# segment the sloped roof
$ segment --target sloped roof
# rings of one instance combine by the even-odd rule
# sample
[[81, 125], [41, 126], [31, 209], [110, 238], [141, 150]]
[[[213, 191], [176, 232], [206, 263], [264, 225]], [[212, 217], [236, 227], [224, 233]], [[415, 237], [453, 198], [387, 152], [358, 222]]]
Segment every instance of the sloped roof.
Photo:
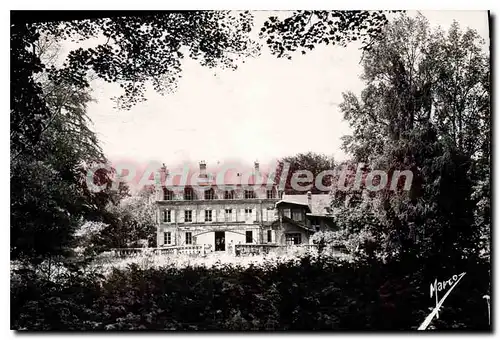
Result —
[[314, 231], [313, 229], [308, 227], [306, 224], [302, 223], [299, 222], [285, 216], [283, 216], [283, 221], [285, 221], [292, 224], [297, 226], [308, 231]]
[[[247, 172], [246, 173], [240, 172], [234, 169], [230, 169], [225, 171], [221, 171], [220, 174], [216, 172], [207, 172], [207, 177], [203, 178], [199, 177], [199, 171], [194, 171], [190, 170], [185, 172], [183, 176], [179, 170], [179, 172], [171, 173], [164, 179], [162, 181], [167, 187], [188, 186], [239, 186], [243, 185], [258, 186], [268, 186], [268, 174], [264, 172], [259, 172], [259, 176], [256, 176], [254, 172], [251, 173]], [[274, 178], [270, 178], [269, 183], [274, 183]]]
[[[327, 211], [324, 209], [330, 207], [331, 198], [329, 194], [311, 194], [311, 213], [314, 215], [327, 215]], [[282, 200], [279, 202], [284, 202], [293, 204], [308, 205], [308, 199], [307, 194], [297, 195], [284, 194]]]

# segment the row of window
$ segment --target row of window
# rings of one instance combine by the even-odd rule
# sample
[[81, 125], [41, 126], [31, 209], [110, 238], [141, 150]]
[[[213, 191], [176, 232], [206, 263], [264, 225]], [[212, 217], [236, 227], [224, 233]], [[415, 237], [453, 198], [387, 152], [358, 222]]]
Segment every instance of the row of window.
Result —
[[[172, 233], [170, 232], [165, 232], [164, 235], [164, 244], [171, 245], [172, 243]], [[190, 246], [193, 242], [192, 232], [185, 232], [185, 244]], [[250, 229], [250, 231], [246, 231], [245, 236], [245, 242], [248, 243], [253, 243], [253, 233]], [[267, 233], [267, 242], [270, 243], [272, 242], [272, 230], [268, 230]], [[295, 235], [294, 241], [295, 240], [296, 240], [298, 235], [298, 240], [300, 244], [300, 234], [287, 234], [288, 235]], [[287, 245], [288, 243], [288, 237], [287, 239]], [[293, 244], [297, 244], [299, 243], [295, 243]]]
[[[190, 201], [196, 199], [196, 196], [193, 189], [189, 187], [184, 189], [184, 194], [183, 199]], [[215, 200], [215, 192], [213, 188], [208, 190], [204, 191], [204, 200]], [[164, 195], [163, 199], [168, 201], [174, 199], [174, 192], [168, 189], [164, 189]], [[244, 190], [244, 199], [252, 199], [257, 198], [254, 190]], [[234, 190], [225, 190], [224, 193], [224, 199], [235, 199], [235, 194]], [[267, 199], [274, 199], [276, 195], [275, 194], [275, 190], [267, 190], [266, 195]]]
[[[301, 244], [301, 233], [287, 233], [285, 235], [286, 245], [294, 245]], [[172, 232], [164, 232], [164, 244], [171, 245], [172, 243]], [[191, 245], [193, 242], [192, 232], [185, 232], [185, 245]], [[245, 243], [253, 243], [253, 233], [250, 229], [250, 231], [246, 231], [245, 236]], [[267, 230], [267, 242], [272, 244], [272, 230]]]
[[[283, 209], [283, 216], [290, 218], [296, 221], [304, 221], [304, 214], [302, 210]], [[163, 210], [163, 221], [168, 223], [172, 222], [172, 217], [171, 210]], [[193, 213], [192, 210], [184, 210], [184, 222], [192, 222]], [[213, 210], [205, 210], [205, 221], [209, 222], [213, 221]], [[232, 221], [233, 209], [225, 209], [225, 221]], [[246, 208], [245, 211], [245, 218], [247, 219], [251, 217], [253, 212], [252, 208]], [[273, 208], [267, 208], [268, 211], [273, 210]], [[319, 222], [312, 224], [319, 224]]]
[[[171, 245], [172, 243], [172, 233], [170, 232], [164, 232], [164, 244]], [[185, 235], [185, 244], [187, 245], [191, 245], [193, 242], [192, 232], [186, 232]]]
[[[169, 223], [172, 222], [172, 210], [163, 210], [163, 222]], [[184, 222], [192, 222], [193, 214], [192, 210], [184, 210]], [[205, 222], [213, 222], [213, 210], [205, 210]], [[232, 221], [233, 217], [232, 218], [233, 209], [225, 209], [225, 221]], [[245, 218], [247, 219], [252, 217], [253, 209], [249, 208], [245, 208]], [[274, 208], [267, 208], [268, 211], [272, 211]]]

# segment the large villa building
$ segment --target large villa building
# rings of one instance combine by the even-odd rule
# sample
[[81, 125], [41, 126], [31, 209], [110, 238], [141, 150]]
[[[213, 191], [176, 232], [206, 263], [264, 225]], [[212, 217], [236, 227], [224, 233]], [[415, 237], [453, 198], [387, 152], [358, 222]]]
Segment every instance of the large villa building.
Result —
[[325, 194], [313, 195], [309, 192], [302, 195], [287, 195], [279, 190], [274, 180], [267, 181], [267, 173], [261, 173], [257, 161], [250, 176], [243, 176], [239, 173], [227, 173], [222, 181], [216, 180], [217, 174], [207, 174], [206, 162], [201, 162], [196, 185], [192, 183], [181, 183], [174, 178], [168, 179], [170, 175], [166, 167], [161, 168], [166, 180], [166, 185], [156, 192], [157, 220], [157, 247], [203, 245], [213, 251], [226, 251], [236, 244], [273, 245], [290, 245], [309, 244], [311, 235], [318, 231], [331, 229], [333, 220], [329, 206], [329, 196]]

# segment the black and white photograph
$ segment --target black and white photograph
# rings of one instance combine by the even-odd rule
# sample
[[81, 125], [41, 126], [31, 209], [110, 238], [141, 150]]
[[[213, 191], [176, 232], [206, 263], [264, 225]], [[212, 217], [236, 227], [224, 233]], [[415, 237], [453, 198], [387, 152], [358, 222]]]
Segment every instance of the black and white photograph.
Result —
[[490, 333], [494, 330], [492, 248], [492, 68], [490, 59], [495, 13], [488, 10], [432, 10], [372, 9], [258, 9], [115, 10], [10, 10], [10, 269], [10, 330], [16, 335], [34, 332], [226, 332], [436, 333], [452, 331]]

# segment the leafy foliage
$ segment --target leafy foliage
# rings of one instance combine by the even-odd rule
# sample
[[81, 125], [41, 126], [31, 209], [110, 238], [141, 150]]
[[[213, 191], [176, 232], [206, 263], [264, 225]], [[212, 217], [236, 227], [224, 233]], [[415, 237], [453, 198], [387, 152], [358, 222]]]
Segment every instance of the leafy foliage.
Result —
[[[170, 267], [142, 270], [136, 265], [124, 270], [115, 270], [106, 278], [91, 272], [69, 271], [66, 280], [56, 283], [38, 278], [30, 272], [17, 273], [11, 283], [11, 328], [34, 330], [167, 330], [273, 330], [277, 331], [298, 330], [415, 330], [428, 314], [428, 308], [435, 303], [428, 295], [428, 283], [434, 280], [420, 263], [395, 263], [382, 264], [376, 261], [349, 263], [323, 257], [319, 258], [304, 257], [300, 260], [245, 268], [229, 265], [208, 268], [198, 267], [174, 268]], [[440, 312], [440, 317], [433, 325], [436, 329], [445, 330], [457, 329], [488, 330], [487, 307], [481, 297], [487, 284], [484, 267], [470, 266], [464, 260], [461, 264], [467, 275], [455, 289]], [[443, 278], [456, 273], [443, 270], [438, 278]]]
[[260, 31], [260, 37], [265, 40], [272, 53], [279, 57], [286, 57], [291, 60], [292, 52], [299, 51], [304, 54], [321, 44], [346, 46], [350, 42], [360, 40], [363, 50], [369, 50], [374, 41], [388, 21], [385, 14], [390, 11], [294, 11], [292, 15], [283, 19], [273, 16], [266, 21]]
[[[94, 180], [96, 184], [107, 184], [108, 189], [98, 193], [89, 192], [86, 182], [87, 171], [94, 163], [107, 163], [95, 134], [89, 127], [89, 120], [86, 114], [86, 106], [92, 100], [89, 91], [77, 88], [67, 83], [56, 83], [50, 79], [46, 73], [40, 73], [36, 83], [42, 92], [47, 116], [41, 120], [43, 127], [34, 143], [23, 144], [26, 148], [12, 148], [11, 165], [11, 259], [25, 259], [39, 263], [47, 256], [67, 254], [73, 239], [73, 235], [82, 218], [91, 220], [100, 219], [107, 203], [116, 196], [110, 188], [112, 172], [104, 170], [97, 171]], [[34, 50], [40, 58], [49, 50]], [[57, 55], [57, 45], [52, 48]]]
[[154, 204], [150, 197], [144, 196], [133, 196], [123, 199], [116, 205], [111, 204], [106, 208], [113, 217], [112, 223], [100, 233], [98, 243], [105, 249], [114, 248], [139, 247], [139, 240], [147, 240], [148, 246], [156, 246], [156, 212]]
[[[478, 257], [479, 231], [489, 230], [489, 191], [486, 187], [489, 182], [489, 133], [479, 136], [479, 126], [489, 131], [490, 122], [489, 103], [489, 61], [481, 47], [482, 42], [475, 31], [469, 29], [462, 33], [456, 23], [451, 27], [447, 36], [440, 30], [431, 31], [425, 17], [410, 18], [403, 15], [385, 27], [379, 40], [366, 53], [363, 61], [365, 86], [360, 98], [351, 93], [344, 94], [344, 101], [341, 108], [353, 131], [352, 135], [345, 137], [344, 149], [354, 155], [354, 162], [365, 162], [365, 172], [377, 169], [387, 170], [389, 177], [389, 185], [377, 192], [363, 192], [364, 187], [358, 192], [336, 194], [334, 205], [339, 209], [338, 224], [355, 233], [369, 227], [379, 241], [380, 250], [387, 256], [425, 256], [437, 262], [452, 262], [463, 256]], [[394, 171], [410, 170], [414, 176], [411, 190], [389, 190], [390, 178]]]
[[[289, 169], [285, 181], [285, 192], [288, 194], [304, 194], [304, 192], [295, 190], [291, 184], [294, 173], [305, 170], [310, 171], [313, 175], [313, 185], [311, 189], [311, 193], [318, 193], [325, 192], [322, 187], [317, 188], [315, 181], [317, 175], [323, 171], [334, 169], [334, 161], [333, 157], [312, 152], [300, 153], [296, 155], [284, 157], [279, 160], [276, 172], [276, 176], [278, 184], [283, 173], [285, 164], [289, 164]], [[327, 187], [331, 185], [331, 175], [326, 175], [323, 179], [323, 186]]]
[[247, 34], [251, 31], [253, 17], [249, 11], [236, 13], [227, 11], [184, 11], [182, 12], [166, 12], [148, 15], [103, 18], [59, 23], [44, 23], [39, 25], [40, 30], [54, 35], [58, 39], [68, 39], [81, 40], [104, 37], [104, 41], [93, 48], [81, 48], [71, 51], [62, 69], [51, 69], [53, 76], [59, 78], [70, 78], [76, 83], [87, 86], [86, 77], [88, 71], [92, 70], [98, 77], [110, 82], [119, 83], [125, 92], [118, 99], [119, 107], [128, 108], [135, 103], [145, 100], [144, 93], [146, 84], [152, 84], [155, 90], [162, 93], [175, 89], [177, 81], [181, 75], [182, 61], [185, 55], [198, 60], [203, 66], [236, 68], [236, 62], [244, 57], [258, 54], [259, 50], [258, 45], [249, 39]]

